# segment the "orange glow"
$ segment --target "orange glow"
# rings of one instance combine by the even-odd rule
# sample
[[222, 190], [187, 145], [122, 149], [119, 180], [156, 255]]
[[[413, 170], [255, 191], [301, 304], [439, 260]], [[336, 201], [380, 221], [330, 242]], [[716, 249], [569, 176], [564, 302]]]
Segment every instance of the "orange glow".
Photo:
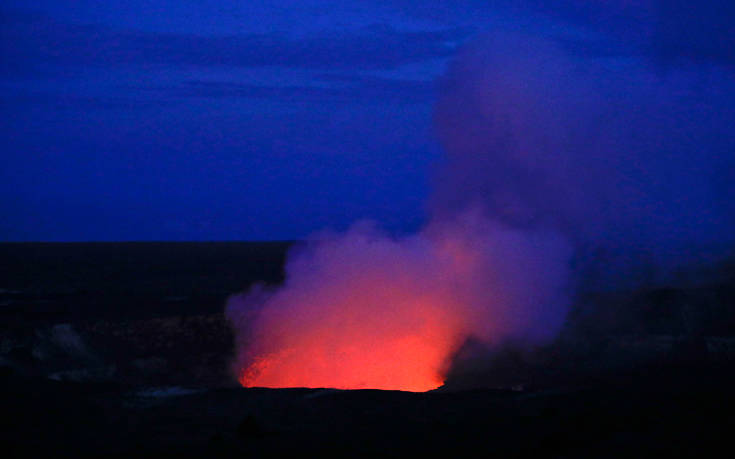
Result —
[[240, 378], [240, 383], [245, 387], [331, 387], [341, 389], [362, 389], [366, 388], [413, 391], [417, 392], [435, 389], [443, 384], [443, 379], [436, 369], [441, 363], [444, 356], [441, 347], [428, 342], [420, 337], [406, 337], [405, 339], [381, 344], [379, 349], [362, 349], [357, 346], [337, 352], [338, 357], [331, 362], [326, 361], [325, 356], [315, 355], [297, 355], [304, 353], [293, 350], [286, 350], [258, 360], [244, 370]]
[[442, 385], [454, 354], [470, 336], [490, 344], [518, 336], [529, 342], [541, 341], [556, 333], [563, 317], [555, 290], [564, 272], [557, 269], [561, 262], [547, 263], [536, 254], [555, 245], [538, 239], [523, 237], [478, 217], [470, 216], [454, 223], [433, 227], [414, 237], [396, 240], [377, 234], [369, 228], [357, 227], [347, 233], [302, 247], [291, 255], [286, 266], [286, 282], [275, 291], [259, 287], [229, 299], [226, 313], [235, 330], [236, 350], [234, 369], [239, 382], [246, 387], [294, 387], [428, 391]]
[[445, 316], [441, 310], [430, 305], [417, 305], [413, 307], [401, 307], [384, 320], [404, 321], [405, 327], [382, 326], [380, 318], [369, 319], [356, 314], [353, 308], [344, 308], [345, 314], [333, 322], [333, 326], [301, 329], [301, 333], [290, 333], [286, 340], [290, 344], [255, 358], [239, 373], [239, 382], [246, 387], [329, 387], [343, 389], [386, 389], [412, 391], [425, 391], [437, 388], [444, 383], [442, 372], [448, 358], [457, 346], [459, 337], [456, 328], [457, 321]]

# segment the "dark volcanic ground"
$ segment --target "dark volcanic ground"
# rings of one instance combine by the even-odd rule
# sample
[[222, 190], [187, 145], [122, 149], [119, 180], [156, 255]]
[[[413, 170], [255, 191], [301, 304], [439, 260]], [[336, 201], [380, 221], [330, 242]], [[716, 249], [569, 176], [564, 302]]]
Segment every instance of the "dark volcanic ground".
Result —
[[574, 456], [579, 457], [659, 454], [699, 456], [729, 444], [735, 377], [735, 271], [732, 263], [712, 268], [712, 273], [695, 285], [672, 285], [629, 292], [589, 293], [580, 298], [563, 333], [555, 343], [530, 355], [509, 350], [479, 363], [472, 352], [460, 357], [444, 388], [425, 394], [384, 391], [345, 391], [302, 389], [241, 389], [228, 372], [232, 336], [222, 314], [225, 298], [256, 281], [280, 282], [287, 243], [102, 243], [98, 244], [0, 244], [0, 443], [4, 455], [145, 454], [268, 456], [324, 453], [379, 456], [484, 454]]

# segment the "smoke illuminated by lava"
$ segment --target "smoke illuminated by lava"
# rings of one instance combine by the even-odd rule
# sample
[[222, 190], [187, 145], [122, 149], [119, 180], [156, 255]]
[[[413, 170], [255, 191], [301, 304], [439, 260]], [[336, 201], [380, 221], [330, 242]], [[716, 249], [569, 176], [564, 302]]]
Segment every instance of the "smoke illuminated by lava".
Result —
[[[290, 251], [284, 285], [272, 290], [259, 286], [229, 299], [226, 312], [236, 334], [235, 373], [243, 386], [369, 388], [422, 391], [440, 387], [455, 355], [466, 342], [481, 342], [490, 349], [508, 343], [525, 348], [547, 342], [557, 335], [565, 319], [577, 277], [585, 274], [588, 289], [593, 275], [604, 286], [619, 287], [620, 279], [638, 279], [630, 270], [649, 261], [664, 271], [706, 244], [732, 244], [735, 231], [732, 151], [735, 147], [731, 126], [733, 101], [730, 75], [712, 71], [704, 85], [685, 71], [659, 76], [642, 63], [596, 60], [570, 56], [550, 39], [499, 33], [464, 48], [444, 78], [436, 109], [437, 132], [446, 151], [446, 160], [434, 176], [430, 223], [416, 235], [395, 240], [367, 224], [357, 225], [344, 234], [318, 237]], [[701, 138], [707, 138], [708, 149], [699, 148]]]
[[[396, 241], [365, 225], [358, 225], [345, 234], [312, 241], [307, 247], [292, 255], [287, 264], [287, 280], [283, 287], [272, 292], [256, 289], [247, 294], [231, 298], [226, 310], [238, 333], [240, 353], [235, 366], [239, 380], [243, 386], [366, 388], [424, 391], [440, 387], [452, 356], [469, 336], [489, 342], [511, 339], [540, 342], [554, 335], [561, 325], [564, 292], [559, 288], [567, 274], [563, 269], [569, 251], [560, 239], [539, 234], [523, 234], [505, 229], [476, 214], [469, 214], [451, 225], [434, 225], [419, 235]], [[525, 288], [530, 280], [534, 289]]]

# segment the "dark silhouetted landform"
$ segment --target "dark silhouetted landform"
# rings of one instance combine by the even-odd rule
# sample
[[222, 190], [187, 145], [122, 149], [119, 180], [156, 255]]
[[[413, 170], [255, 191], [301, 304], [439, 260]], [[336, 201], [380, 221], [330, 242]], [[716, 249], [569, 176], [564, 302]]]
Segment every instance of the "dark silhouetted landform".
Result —
[[732, 263], [716, 266], [695, 287], [674, 286], [590, 294], [576, 303], [558, 340], [533, 352], [509, 349], [477, 364], [482, 352], [460, 352], [443, 388], [425, 393], [368, 390], [340, 391], [329, 389], [242, 389], [229, 371], [233, 338], [221, 310], [225, 297], [262, 278], [278, 284], [288, 243], [96, 243], [92, 244], [2, 244], [0, 381], [3, 411], [0, 438], [7, 452], [22, 454], [177, 454], [187, 456], [226, 454], [266, 456], [315, 454], [378, 455], [495, 453], [507, 456], [539, 454], [582, 457], [623, 454], [702, 454], [727, 444], [726, 422], [732, 413], [735, 352], [735, 286]]

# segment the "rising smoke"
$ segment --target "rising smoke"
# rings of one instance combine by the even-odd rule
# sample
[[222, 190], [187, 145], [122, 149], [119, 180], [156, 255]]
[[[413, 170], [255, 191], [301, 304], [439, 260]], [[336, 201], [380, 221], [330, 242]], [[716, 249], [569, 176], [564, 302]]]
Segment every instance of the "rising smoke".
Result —
[[497, 34], [474, 43], [461, 54], [445, 79], [436, 112], [436, 126], [448, 158], [436, 175], [432, 207], [440, 219], [450, 218], [456, 211], [479, 202], [494, 217], [516, 228], [551, 228], [561, 232], [574, 244], [578, 261], [598, 270], [602, 261], [605, 280], [618, 282], [645, 258], [665, 272], [678, 263], [690, 263], [708, 253], [732, 246], [735, 224], [732, 200], [735, 190], [732, 179], [735, 139], [731, 126], [735, 113], [735, 94], [732, 74], [714, 69], [707, 71], [684, 69], [661, 74], [635, 59], [581, 59], [568, 55], [550, 41], [510, 34]]
[[713, 70], [704, 75], [684, 70], [659, 75], [633, 59], [595, 60], [573, 57], [549, 40], [505, 33], [478, 40], [461, 51], [443, 81], [435, 116], [438, 134], [447, 156], [434, 175], [434, 191], [429, 201], [430, 219], [424, 229], [411, 237], [393, 238], [362, 222], [343, 234], [320, 235], [293, 250], [288, 258], [284, 285], [271, 290], [258, 286], [229, 300], [226, 312], [237, 334], [235, 372], [243, 386], [369, 388], [427, 390], [441, 385], [456, 353], [469, 339], [491, 349], [511, 343], [522, 348], [547, 343], [560, 331], [576, 290], [592, 281], [608, 287], [618, 285], [642, 263], [656, 264], [663, 278], [676, 263], [700, 261], [705, 250], [730, 248], [735, 228], [731, 201], [734, 136], [729, 125], [734, 113], [731, 75]]

